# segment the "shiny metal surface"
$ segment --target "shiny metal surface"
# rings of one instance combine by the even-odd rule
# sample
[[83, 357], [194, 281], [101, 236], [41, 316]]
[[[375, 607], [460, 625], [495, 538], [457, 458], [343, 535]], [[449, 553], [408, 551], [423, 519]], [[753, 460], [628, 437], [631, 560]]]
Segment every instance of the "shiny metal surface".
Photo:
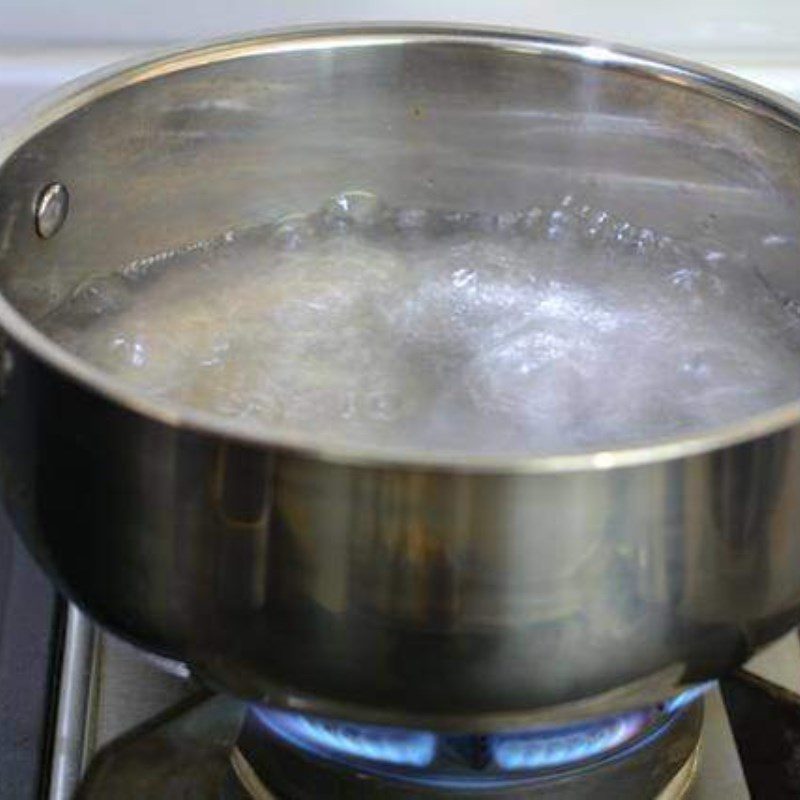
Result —
[[82, 779], [103, 749], [117, 740], [130, 736], [132, 730], [186, 700], [197, 687], [186, 675], [180, 677], [155, 664], [149, 654], [139, 651], [99, 630], [88, 618], [71, 605], [68, 611], [58, 690], [56, 727], [46, 783], [48, 800], [72, 800]]
[[[9, 335], [14, 364], [0, 412], [13, 422], [1, 444], [5, 500], [33, 549], [68, 594], [110, 630], [187, 664], [214, 686], [284, 706], [353, 718], [468, 730], [513, 726], [649, 704], [687, 684], [717, 677], [800, 618], [800, 433], [797, 404], [694, 439], [652, 443], [617, 452], [476, 461], [435, 453], [354, 452], [341, 443], [254, 435], [221, 421], [140, 398], [48, 342], [29, 323], [85, 277], [289, 210], [307, 208], [346, 185], [369, 189], [396, 203], [501, 210], [577, 183], [634, 220], [646, 210], [680, 233], [702, 212], [735, 221], [793, 216], [800, 192], [797, 109], [753, 88], [688, 65], [585, 41], [543, 35], [428, 28], [393, 28], [268, 35], [165, 57], [70, 91], [8, 136], [0, 172], [0, 321]], [[31, 200], [54, 179], [70, 187], [73, 208], [58, 236], [42, 241], [31, 224]]]
[[48, 788], [48, 800], [67, 800], [72, 797], [87, 763], [87, 756], [91, 751], [90, 724], [92, 697], [91, 687], [95, 666], [96, 630], [89, 620], [75, 608], [69, 611], [65, 628], [62, 660], [59, 678], [58, 695]]

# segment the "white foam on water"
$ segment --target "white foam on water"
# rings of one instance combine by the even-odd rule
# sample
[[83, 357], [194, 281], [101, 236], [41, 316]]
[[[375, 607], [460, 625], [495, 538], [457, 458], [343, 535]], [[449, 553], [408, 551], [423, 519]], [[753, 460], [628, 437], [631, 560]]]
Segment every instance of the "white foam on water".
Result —
[[353, 443], [474, 452], [562, 452], [624, 444], [707, 429], [800, 396], [797, 314], [768, 289], [741, 254], [729, 253], [717, 244], [698, 248], [567, 198], [552, 208], [538, 207], [497, 215], [389, 208], [367, 193], [352, 193], [331, 199], [316, 214], [295, 215], [263, 229], [228, 233], [216, 243], [182, 252], [178, 258], [146, 258], [115, 275], [86, 282], [45, 323], [49, 333], [79, 355], [149, 394], [239, 419], [251, 426], [292, 429]]

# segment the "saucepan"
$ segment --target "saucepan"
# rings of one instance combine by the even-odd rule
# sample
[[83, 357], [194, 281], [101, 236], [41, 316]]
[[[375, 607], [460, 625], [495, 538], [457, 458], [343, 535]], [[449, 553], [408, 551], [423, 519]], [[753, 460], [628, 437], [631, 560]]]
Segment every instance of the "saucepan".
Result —
[[399, 25], [282, 31], [179, 50], [93, 76], [61, 92], [7, 130], [0, 145], [0, 322], [4, 333], [0, 395], [0, 464], [5, 502], [24, 539], [63, 592], [107, 629], [151, 651], [184, 662], [212, 687], [285, 708], [368, 721], [475, 731], [604, 713], [655, 703], [731, 670], [800, 620], [800, 398], [707, 430], [609, 448], [550, 454], [447, 453], [436, 449], [371, 447], [310, 433], [244, 429], [229, 420], [151, 398], [74, 356], [46, 335], [39, 321], [81, 281], [213, 240], [226, 230], [313, 208], [343, 188], [369, 189], [394, 207], [476, 209], [495, 214], [576, 187], [628, 219], [679, 233], [703, 218], [741, 220], [735, 234], [759, 247], [782, 247], [785, 263], [774, 286], [787, 299], [800, 287], [796, 242], [761, 236], [773, 219], [796, 219], [800, 197], [800, 112], [794, 105], [734, 78], [669, 58], [568, 36], [490, 29]]

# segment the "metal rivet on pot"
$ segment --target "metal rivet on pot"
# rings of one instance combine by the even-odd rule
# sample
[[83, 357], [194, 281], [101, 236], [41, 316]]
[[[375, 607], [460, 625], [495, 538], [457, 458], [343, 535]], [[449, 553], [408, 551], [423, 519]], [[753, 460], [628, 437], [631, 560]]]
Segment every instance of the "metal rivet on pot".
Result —
[[44, 239], [52, 237], [62, 226], [66, 218], [69, 207], [69, 197], [66, 187], [59, 183], [51, 183], [41, 190], [36, 200], [35, 207], [35, 225], [37, 234]]

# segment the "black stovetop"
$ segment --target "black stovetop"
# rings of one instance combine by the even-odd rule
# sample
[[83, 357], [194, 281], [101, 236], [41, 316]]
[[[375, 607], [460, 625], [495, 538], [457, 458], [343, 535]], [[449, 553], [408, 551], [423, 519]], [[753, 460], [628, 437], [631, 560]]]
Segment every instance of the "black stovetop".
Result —
[[13, 532], [5, 514], [0, 510], [0, 800], [36, 800], [44, 790], [42, 784], [49, 745], [48, 736], [54, 686], [55, 664], [58, 651], [59, 603], [49, 583]]

